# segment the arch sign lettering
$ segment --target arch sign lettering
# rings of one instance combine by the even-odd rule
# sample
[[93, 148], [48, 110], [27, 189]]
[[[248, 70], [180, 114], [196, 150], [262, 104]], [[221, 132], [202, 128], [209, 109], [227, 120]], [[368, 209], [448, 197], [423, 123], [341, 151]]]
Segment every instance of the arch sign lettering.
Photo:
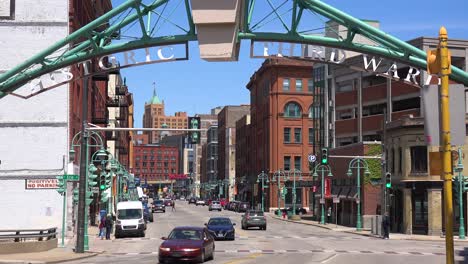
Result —
[[[413, 85], [419, 85], [417, 78], [426, 67], [426, 52], [383, 32], [367, 21], [362, 21], [318, 0], [290, 0], [277, 5], [268, 0], [230, 0], [226, 1], [210, 0], [128, 0], [36, 55], [0, 75], [0, 98], [11, 95], [27, 98], [74, 80], [119, 69], [156, 63], [189, 60], [189, 42], [197, 41], [201, 58], [208, 61], [238, 61], [241, 40], [251, 40], [250, 54], [252, 58], [287, 57], [341, 65], [345, 66], [348, 52], [360, 53], [362, 58], [360, 70], [373, 72], [381, 76], [400, 80]], [[468, 73], [452, 65], [451, 79], [468, 87]], [[328, 21], [325, 27], [335, 34], [319, 34], [304, 29], [310, 28], [314, 20]], [[75, 77], [70, 69], [73, 64], [83, 68], [84, 75]], [[400, 63], [408, 66], [408, 72], [401, 76], [397, 70]], [[31, 92], [27, 94], [16, 92], [21, 87], [28, 88], [20, 90]], [[430, 83], [433, 76], [429, 75], [423, 83]], [[272, 9], [265, 16], [265, 6]], [[98, 64], [93, 67], [94, 71], [90, 71], [90, 63]], [[270, 28], [277, 28], [277, 32], [272, 32]], [[263, 10], [258, 9], [264, 1]]]

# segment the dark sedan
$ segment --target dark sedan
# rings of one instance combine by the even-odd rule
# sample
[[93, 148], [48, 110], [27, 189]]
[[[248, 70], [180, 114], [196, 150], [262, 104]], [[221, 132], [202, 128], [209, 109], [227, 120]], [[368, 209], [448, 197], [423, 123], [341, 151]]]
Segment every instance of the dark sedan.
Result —
[[235, 231], [234, 227], [235, 223], [232, 223], [230, 219], [226, 217], [213, 217], [206, 223], [204, 224], [206, 225], [208, 230], [215, 240], [235, 240]]
[[165, 206], [163, 201], [161, 200], [155, 200], [152, 205], [152, 211], [155, 212], [160, 211], [165, 213]]
[[208, 259], [212, 260], [214, 257], [215, 246], [213, 237], [209, 233], [207, 229], [202, 227], [175, 227], [166, 239], [166, 237], [160, 238], [165, 241], [159, 246], [159, 262], [164, 263], [171, 261], [178, 263], [182, 261], [188, 261], [203, 262]]
[[196, 198], [192, 197], [188, 200], [188, 204], [196, 204], [197, 200]]

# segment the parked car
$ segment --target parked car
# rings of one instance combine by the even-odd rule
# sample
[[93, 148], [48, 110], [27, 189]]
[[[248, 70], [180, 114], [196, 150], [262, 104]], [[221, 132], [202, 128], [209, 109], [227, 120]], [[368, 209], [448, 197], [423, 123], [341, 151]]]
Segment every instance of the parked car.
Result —
[[[296, 207], [296, 215], [300, 215], [307, 214], [307, 210], [304, 208], [300, 207]], [[288, 207], [286, 208], [279, 209], [281, 210], [281, 212], [286, 209], [287, 213], [292, 213], [293, 209], [292, 207]], [[278, 209], [273, 212], [276, 214], [278, 214]]]
[[219, 239], [228, 240], [235, 240], [235, 228], [234, 230], [235, 223], [232, 223], [230, 219], [226, 217], [214, 217], [209, 219], [208, 223], [204, 223], [210, 233], [214, 238], [215, 240]]
[[164, 205], [167, 206], [165, 207], [172, 206], [173, 201], [170, 199], [165, 199], [164, 201]]
[[152, 207], [152, 211], [154, 212], [161, 211], [161, 212], [165, 213], [165, 206], [163, 201], [161, 200], [156, 200], [154, 201], [153, 202]]
[[236, 211], [238, 206], [240, 202], [236, 201], [233, 201], [230, 206], [229, 210], [232, 211]]
[[205, 202], [206, 201], [201, 199], [196, 201], [196, 206], [202, 205], [201, 206], [207, 205], [205, 203]]
[[222, 211], [222, 209], [221, 205], [219, 201], [212, 201], [211, 204], [210, 203], [208, 210], [209, 208], [209, 211], [215, 210]]
[[161, 237], [163, 241], [159, 248], [159, 263], [166, 263], [167, 261], [171, 261], [178, 263], [181, 261], [190, 261], [203, 262], [209, 259], [214, 260], [215, 245], [213, 237], [208, 232], [207, 228], [199, 227], [176, 227], [171, 232], [168, 237]]
[[188, 201], [188, 204], [193, 204], [191, 203], [196, 204], [197, 200], [195, 197], [191, 197]]
[[250, 204], [247, 202], [241, 202], [237, 205], [236, 210], [236, 212], [245, 212], [250, 209]]
[[263, 211], [255, 210], [247, 210], [242, 216], [241, 223], [241, 227], [243, 230], [247, 229], [251, 227], [259, 227], [261, 231], [262, 230], [266, 230], [267, 227], [267, 223], [266, 218]]
[[220, 199], [220, 203], [223, 208], [226, 209], [226, 207], [225, 207], [228, 202], [229, 201], [225, 198], [221, 198], [223, 199]]

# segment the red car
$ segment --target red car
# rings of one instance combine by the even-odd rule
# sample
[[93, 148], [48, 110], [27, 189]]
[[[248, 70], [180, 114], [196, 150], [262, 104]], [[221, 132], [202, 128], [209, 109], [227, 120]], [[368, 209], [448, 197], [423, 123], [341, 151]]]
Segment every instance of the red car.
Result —
[[223, 208], [224, 208], [227, 203], [228, 203], [228, 200], [224, 198], [222, 198], [221, 200], [220, 198], [220, 203]]
[[174, 228], [169, 235], [169, 237], [162, 237], [163, 242], [159, 248], [159, 263], [165, 263], [169, 261], [174, 261], [178, 263], [181, 261], [195, 261], [200, 263], [205, 261], [214, 259], [215, 246], [213, 237], [208, 232], [207, 228], [201, 227], [190, 227], [185, 226]]

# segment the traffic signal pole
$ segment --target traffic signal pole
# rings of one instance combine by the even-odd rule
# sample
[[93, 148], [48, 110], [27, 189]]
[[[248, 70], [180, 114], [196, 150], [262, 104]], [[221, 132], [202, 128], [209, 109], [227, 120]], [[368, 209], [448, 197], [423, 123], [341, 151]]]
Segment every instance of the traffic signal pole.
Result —
[[441, 27], [439, 33], [439, 47], [441, 78], [441, 128], [442, 130], [440, 134], [442, 137], [442, 157], [444, 189], [445, 217], [446, 243], [446, 264], [454, 264], [454, 252], [453, 229], [453, 210], [452, 197], [451, 148], [450, 120], [449, 99], [449, 77], [450, 71], [449, 54], [447, 44], [448, 39], [447, 30], [443, 27]]

